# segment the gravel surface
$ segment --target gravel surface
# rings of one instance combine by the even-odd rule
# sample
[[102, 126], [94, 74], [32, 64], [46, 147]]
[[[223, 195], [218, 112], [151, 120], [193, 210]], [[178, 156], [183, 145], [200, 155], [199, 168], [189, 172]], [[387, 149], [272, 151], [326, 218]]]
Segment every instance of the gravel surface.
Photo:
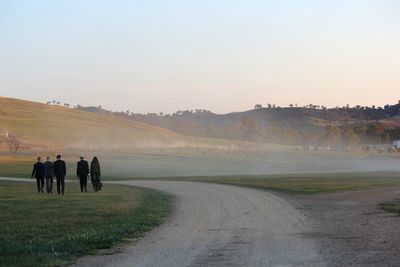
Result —
[[313, 241], [303, 235], [311, 230], [305, 222], [305, 217], [287, 201], [268, 192], [233, 186], [190, 182], [148, 181], [121, 182], [120, 183], [162, 190], [177, 196], [175, 210], [165, 224], [113, 255], [102, 255], [82, 258], [75, 266], [227, 266], [324, 266]]
[[386, 212], [377, 207], [379, 203], [396, 200], [400, 198], [400, 187], [391, 187], [364, 191], [346, 192], [308, 196], [310, 195], [293, 195], [288, 198], [300, 211], [312, 221], [312, 231], [307, 234], [308, 236], [316, 241], [324, 259], [328, 266], [400, 266], [400, 217], [394, 215]]

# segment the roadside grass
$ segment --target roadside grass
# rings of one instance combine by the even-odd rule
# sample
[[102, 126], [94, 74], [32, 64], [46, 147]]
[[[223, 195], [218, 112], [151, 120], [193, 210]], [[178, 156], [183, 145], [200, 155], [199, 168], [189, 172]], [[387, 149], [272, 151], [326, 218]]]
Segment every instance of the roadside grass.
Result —
[[342, 173], [298, 174], [280, 175], [258, 176], [229, 176], [224, 177], [220, 176], [210, 177], [191, 177], [169, 178], [164, 178], [170, 180], [193, 181], [226, 184], [242, 186], [272, 190], [290, 193], [310, 194], [331, 193], [341, 191], [351, 191], [373, 189], [373, 188], [393, 186], [400, 186], [400, 173], [394, 172], [377, 172], [375, 173]]
[[109, 248], [118, 241], [139, 236], [160, 224], [169, 212], [171, 196], [151, 190], [126, 186], [108, 185], [100, 192], [83, 194], [78, 191], [78, 184], [72, 183], [66, 184], [66, 193], [63, 197], [56, 194], [41, 194], [35, 193], [35, 183], [6, 182], [0, 181], [0, 266], [56, 266], [69, 264], [77, 257], [94, 253], [99, 249]]
[[391, 202], [383, 203], [378, 204], [378, 207], [387, 212], [397, 214], [395, 215], [400, 216], [400, 200], [399, 200], [395, 202]]

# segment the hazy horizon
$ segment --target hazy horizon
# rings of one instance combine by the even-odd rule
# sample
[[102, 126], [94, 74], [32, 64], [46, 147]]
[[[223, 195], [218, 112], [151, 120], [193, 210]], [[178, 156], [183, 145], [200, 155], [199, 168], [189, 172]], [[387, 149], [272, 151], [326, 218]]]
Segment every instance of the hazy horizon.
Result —
[[0, 95], [42, 102], [57, 100], [75, 105], [99, 105], [112, 110], [129, 110], [135, 113], [160, 112], [170, 113], [188, 109], [206, 109], [216, 113], [224, 113], [251, 109], [256, 104], [273, 104], [284, 106], [296, 103], [301, 106], [312, 103], [330, 107], [347, 105], [378, 106], [397, 103], [400, 84], [400, 54], [397, 49], [400, 45], [400, 4], [396, 1], [343, 1], [325, 2], [313, 0], [301, 1], [192, 1], [79, 1], [0, 1]]

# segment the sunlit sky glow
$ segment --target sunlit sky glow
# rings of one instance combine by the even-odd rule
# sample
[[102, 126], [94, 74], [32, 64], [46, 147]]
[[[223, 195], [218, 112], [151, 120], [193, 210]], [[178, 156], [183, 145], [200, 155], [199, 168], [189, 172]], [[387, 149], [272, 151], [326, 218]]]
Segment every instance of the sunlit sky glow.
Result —
[[396, 102], [400, 97], [400, 2], [396, 0], [338, 0], [332, 1], [310, 0], [275, 1], [257, 0], [212, 0], [192, 1], [188, 0], [110, 1], [90, 0], [39, 1], [0, 0], [0, 95], [44, 102], [53, 99], [73, 104], [100, 105], [113, 110], [130, 110], [134, 112], [173, 112], [177, 110], [204, 108], [220, 113], [250, 109], [256, 104], [274, 103], [278, 105], [299, 104], [350, 105], [382, 105]]

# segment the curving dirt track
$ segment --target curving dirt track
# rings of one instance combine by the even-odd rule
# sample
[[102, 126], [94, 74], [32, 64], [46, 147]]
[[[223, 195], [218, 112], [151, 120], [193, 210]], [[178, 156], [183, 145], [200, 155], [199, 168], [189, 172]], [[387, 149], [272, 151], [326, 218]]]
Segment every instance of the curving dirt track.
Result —
[[176, 196], [175, 206], [172, 214], [163, 225], [128, 246], [123, 247], [122, 251], [115, 254], [84, 257], [77, 262], [75, 266], [248, 266], [324, 266], [313, 241], [304, 235], [309, 230], [304, 217], [289, 202], [269, 192], [233, 186], [190, 182], [158, 181], [125, 181], [115, 183], [149, 188], [163, 191]]

